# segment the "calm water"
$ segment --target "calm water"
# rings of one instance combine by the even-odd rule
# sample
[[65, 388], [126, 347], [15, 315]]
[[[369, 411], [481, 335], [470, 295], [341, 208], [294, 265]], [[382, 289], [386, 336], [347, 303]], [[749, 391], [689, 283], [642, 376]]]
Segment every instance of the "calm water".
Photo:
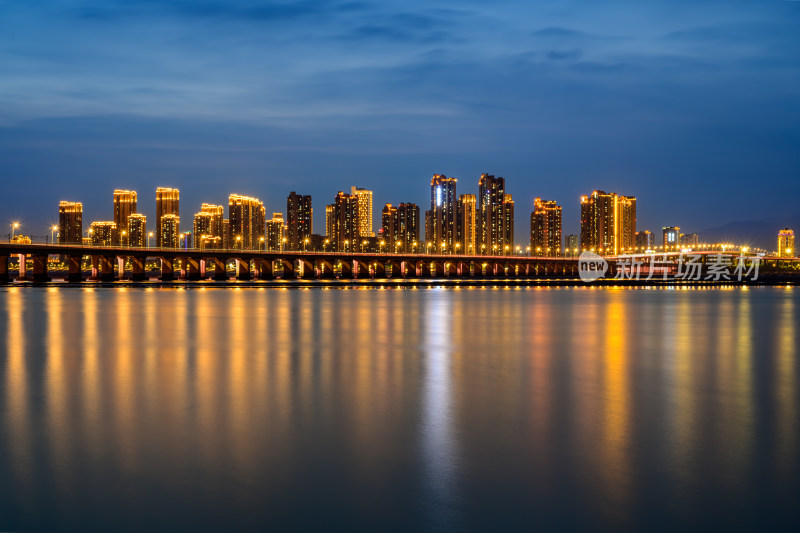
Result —
[[790, 530], [800, 521], [800, 368], [798, 361], [800, 290], [784, 288], [671, 290], [577, 288], [272, 289], [0, 288], [0, 530], [245, 530], [388, 531], [711, 529]]

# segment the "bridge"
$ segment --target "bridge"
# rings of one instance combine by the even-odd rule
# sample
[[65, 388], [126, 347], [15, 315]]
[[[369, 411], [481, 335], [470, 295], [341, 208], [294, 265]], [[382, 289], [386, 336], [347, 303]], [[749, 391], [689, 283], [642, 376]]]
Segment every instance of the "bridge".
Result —
[[[234, 279], [242, 281], [284, 279], [346, 279], [505, 278], [544, 278], [579, 279], [579, 262], [577, 257], [554, 257], [450, 255], [418, 253], [370, 253], [302, 251], [280, 251], [113, 247], [88, 245], [0, 243], [0, 284], [15, 280], [47, 283], [60, 274], [66, 282], [98, 281], [109, 282], [120, 280], [141, 281], [156, 279], [167, 282], [176, 280], [197, 281], [210, 279], [221, 281], [229, 281], [228, 263], [235, 262]], [[761, 259], [761, 272], [791, 274], [793, 279], [800, 277], [800, 259], [767, 257]], [[678, 272], [680, 252], [657, 253], [659, 276]], [[653, 254], [640, 254], [636, 256], [606, 257], [610, 268], [606, 277], [616, 275], [622, 262], [636, 257], [644, 265], [653, 265]], [[67, 270], [54, 271], [49, 260], [51, 256], [63, 257]], [[713, 260], [720, 252], [697, 252], [703, 265]], [[11, 276], [10, 258], [18, 257], [17, 276]], [[736, 252], [721, 254], [733, 264], [741, 255]], [[156, 263], [159, 267], [147, 271], [147, 261]], [[32, 275], [28, 275], [28, 261], [32, 263]], [[91, 266], [84, 270], [85, 260]]]

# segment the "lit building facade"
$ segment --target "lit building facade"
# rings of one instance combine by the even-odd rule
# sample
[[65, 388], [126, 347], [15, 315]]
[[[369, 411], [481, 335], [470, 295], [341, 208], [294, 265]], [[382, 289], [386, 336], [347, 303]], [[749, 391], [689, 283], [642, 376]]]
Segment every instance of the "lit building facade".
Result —
[[266, 249], [270, 251], [282, 251], [284, 247], [284, 242], [286, 225], [282, 213], [278, 212], [273, 213], [272, 219], [266, 221]]
[[262, 238], [265, 232], [265, 209], [262, 202], [256, 198], [239, 195], [231, 194], [229, 198], [229, 209], [228, 214], [231, 248], [238, 249], [259, 249], [263, 243]]
[[81, 244], [83, 236], [82, 221], [82, 203], [78, 202], [60, 201], [59, 206], [58, 243], [62, 244]]
[[430, 220], [428, 221], [426, 215], [426, 241], [431, 243], [437, 253], [446, 252], [450, 253], [454, 250], [454, 246], [458, 241], [458, 205], [456, 191], [457, 180], [453, 178], [448, 178], [444, 175], [435, 174], [431, 181], [431, 197]]
[[479, 180], [477, 235], [477, 244], [482, 254], [489, 254], [498, 255], [507, 253], [514, 248], [514, 204], [510, 195], [505, 194], [505, 179], [487, 174], [482, 174]]
[[530, 239], [531, 254], [538, 256], [555, 256], [560, 255], [562, 238], [562, 207], [558, 205], [555, 201], [544, 201], [538, 197], [534, 201], [534, 209], [531, 214]]
[[109, 246], [116, 245], [118, 236], [117, 227], [116, 223], [112, 221], [95, 221], [90, 224], [90, 229], [89, 229], [92, 245], [99, 246]]
[[396, 207], [391, 204], [386, 204], [382, 212], [382, 235], [386, 245], [384, 251], [395, 252], [412, 252], [415, 248], [414, 244], [418, 242], [419, 236], [420, 209], [418, 205], [411, 203], [403, 203]]
[[[166, 215], [174, 215], [175, 219], [171, 219], [170, 225], [175, 223], [176, 219], [179, 223], [179, 190], [175, 188], [159, 187], [156, 191], [156, 246], [159, 247], [163, 246], [168, 247], [171, 245], [163, 243], [162, 230], [163, 226], [161, 222], [162, 218]], [[176, 230], [176, 234], [179, 233], [179, 226]]]
[[680, 243], [681, 247], [696, 248], [699, 244], [699, 235], [696, 233], [690, 233], [688, 234], [681, 234], [679, 238]]
[[580, 252], [580, 236], [575, 234], [566, 235], [564, 240], [565, 250], [565, 255], [570, 256], [577, 256]]
[[642, 251], [649, 249], [653, 249], [655, 245], [655, 237], [653, 233], [647, 230], [645, 230], [636, 232], [635, 237], [635, 246]]
[[356, 198], [358, 205], [359, 229], [359, 233], [360, 237], [374, 237], [373, 226], [373, 192], [369, 190], [352, 186], [350, 195]]
[[475, 254], [477, 249], [477, 202], [475, 194], [460, 194], [458, 201], [458, 220], [457, 225], [458, 229], [457, 236], [457, 240], [460, 245], [460, 253], [469, 254]]
[[780, 230], [778, 236], [778, 257], [795, 257], [796, 255], [794, 232], [790, 228], [785, 228]]
[[174, 214], [168, 213], [161, 216], [158, 230], [161, 235], [161, 241], [159, 247], [172, 248], [178, 248], [180, 241], [180, 220], [178, 216]]
[[312, 200], [310, 195], [299, 195], [292, 191], [287, 198], [287, 208], [286, 235], [288, 243], [287, 249], [292, 250], [303, 250], [307, 240], [313, 232], [313, 215]]
[[662, 244], [665, 250], [676, 250], [680, 244], [680, 227], [662, 227]]
[[339, 191], [332, 205], [330, 225], [330, 233], [328, 237], [331, 242], [332, 249], [338, 251], [353, 251], [359, 249], [360, 239], [359, 208], [357, 198], [343, 192]]
[[116, 189], [113, 194], [113, 203], [114, 221], [119, 231], [117, 236], [118, 240], [118, 244], [127, 245], [127, 238], [128, 218], [133, 214], [137, 212], [137, 193], [134, 191]]
[[223, 225], [224, 207], [220, 205], [210, 204], [205, 203], [201, 205], [201, 211], [195, 214], [193, 224], [194, 246], [199, 249], [209, 249], [214, 245], [215, 248], [223, 248]]
[[136, 213], [131, 213], [127, 219], [127, 244], [132, 247], [147, 247], [147, 228], [146, 217], [144, 214]]
[[586, 250], [591, 250], [603, 255], [616, 255], [633, 250], [635, 246], [636, 220], [636, 198], [600, 191], [594, 191], [591, 195], [581, 197], [581, 249]]

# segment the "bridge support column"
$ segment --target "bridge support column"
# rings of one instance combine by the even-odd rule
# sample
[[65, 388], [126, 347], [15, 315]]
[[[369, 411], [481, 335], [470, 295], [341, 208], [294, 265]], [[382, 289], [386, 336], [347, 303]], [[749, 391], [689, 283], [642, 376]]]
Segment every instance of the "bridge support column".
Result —
[[9, 256], [5, 255], [0, 255], [0, 284], [7, 284], [10, 282], [10, 278], [8, 272]]
[[431, 267], [431, 277], [437, 278], [444, 277], [444, 266], [445, 266], [444, 262], [434, 261]]
[[202, 279], [202, 274], [201, 269], [200, 260], [195, 258], [187, 258], [183, 261], [185, 261], [186, 276], [185, 275], [187, 281], [198, 281]]
[[385, 265], [382, 261], [378, 261], [371, 264], [372, 270], [372, 277], [378, 279], [386, 279]]
[[27, 272], [27, 258], [26, 254], [18, 254], [18, 279], [23, 280], [26, 278]]
[[370, 273], [369, 263], [364, 263], [360, 261], [353, 261], [353, 278], [365, 278], [369, 277]]
[[214, 281], [228, 281], [228, 276], [226, 268], [226, 261], [222, 259], [216, 258], [211, 258], [210, 262], [213, 268], [213, 277]]
[[250, 259], [236, 259], [236, 276], [237, 280], [242, 281], [250, 281], [251, 277], [250, 266]]
[[141, 257], [131, 257], [131, 281], [138, 282], [145, 281], [146, 278], [145, 273], [145, 258]]
[[167, 282], [174, 281], [175, 278], [174, 273], [174, 259], [161, 258], [161, 273], [160, 280]]
[[334, 271], [333, 266], [330, 262], [323, 260], [317, 260], [316, 265], [315, 274], [317, 279], [334, 279]]
[[38, 254], [33, 256], [33, 281], [37, 283], [42, 283], [49, 282], [51, 279], [48, 274], [47, 263], [48, 255], [42, 255]]
[[66, 257], [68, 269], [66, 279], [67, 282], [80, 282], [83, 280], [82, 275], [82, 256], [71, 255]]
[[272, 260], [259, 259], [257, 262], [259, 265], [259, 279], [264, 280], [270, 280], [274, 279], [273, 264]]
[[114, 266], [114, 257], [104, 256], [100, 256], [99, 261], [100, 270], [99, 275], [99, 280], [106, 282], [115, 281]]
[[296, 277], [299, 279], [310, 279], [314, 277], [314, 268], [312, 264], [306, 260], [302, 259], [298, 261], [298, 272]]
[[118, 256], [117, 259], [118, 275], [118, 279], [120, 280], [124, 280], [125, 278], [125, 262], [126, 258]]
[[341, 267], [340, 270], [340, 279], [349, 279], [353, 277], [353, 265], [352, 261], [342, 260], [340, 262]]
[[281, 275], [281, 279], [285, 280], [294, 279], [295, 275], [294, 268], [294, 261], [289, 260], [285, 259], [280, 259], [278, 271]]

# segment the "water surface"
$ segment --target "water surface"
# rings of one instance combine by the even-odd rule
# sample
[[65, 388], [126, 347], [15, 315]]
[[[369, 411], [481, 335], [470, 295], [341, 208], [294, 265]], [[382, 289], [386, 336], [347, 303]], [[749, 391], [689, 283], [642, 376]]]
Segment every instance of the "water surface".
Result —
[[792, 530], [800, 519], [800, 372], [797, 357], [800, 290], [787, 288], [640, 289], [546, 288], [177, 289], [5, 287], [0, 296], [0, 531], [177, 529], [362, 531], [579, 530]]

